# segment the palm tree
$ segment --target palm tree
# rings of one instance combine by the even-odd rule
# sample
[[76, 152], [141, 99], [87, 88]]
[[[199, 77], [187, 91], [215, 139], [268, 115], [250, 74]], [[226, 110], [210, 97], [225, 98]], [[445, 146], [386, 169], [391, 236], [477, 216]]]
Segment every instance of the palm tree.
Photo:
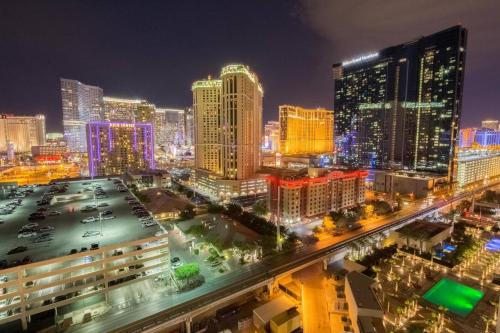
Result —
[[401, 325], [401, 318], [404, 313], [404, 309], [401, 307], [397, 307], [396, 312], [398, 316], [397, 319], [397, 326]]
[[484, 333], [488, 333], [489, 331], [489, 327], [490, 323], [494, 322], [492, 320], [492, 319], [485, 315], [481, 315], [481, 318], [485, 324], [485, 328]]
[[375, 273], [375, 280], [378, 282], [379, 281], [378, 276], [379, 278], [378, 274], [381, 270], [382, 269], [378, 266], [372, 266], [372, 269]]
[[396, 231], [402, 236], [402, 237], [406, 239], [406, 245], [409, 249], [410, 245], [410, 239], [413, 239], [414, 237], [414, 232], [412, 229], [405, 226]]
[[425, 241], [428, 239], [428, 235], [426, 233], [422, 232], [418, 232], [414, 234], [414, 239], [419, 242], [419, 254], [421, 254], [422, 253], [423, 243]]
[[395, 286], [395, 292], [397, 293], [398, 291], [399, 281], [400, 283], [401, 277], [398, 275], [397, 274], [394, 278]]
[[413, 309], [412, 309], [414, 313], [416, 313], [418, 308], [418, 299], [421, 297], [418, 294], [414, 293], [413, 293], [410, 299], [411, 300]]
[[439, 332], [441, 332], [444, 326], [445, 317], [445, 313], [446, 313], [448, 309], [446, 307], [440, 306], [438, 308], [439, 315], [438, 313], [438, 328]]
[[410, 311], [411, 301], [412, 300], [408, 299], [404, 302], [405, 306], [405, 315], [408, 320], [410, 316]]
[[392, 276], [393, 272], [393, 266], [395, 262], [395, 259], [391, 258], [390, 258], [388, 262], [389, 262], [390, 265], [389, 276]]

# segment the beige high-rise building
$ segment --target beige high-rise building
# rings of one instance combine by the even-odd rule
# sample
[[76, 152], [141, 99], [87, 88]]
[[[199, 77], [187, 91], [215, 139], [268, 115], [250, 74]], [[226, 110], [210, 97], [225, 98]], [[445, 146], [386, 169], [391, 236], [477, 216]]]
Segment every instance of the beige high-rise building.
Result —
[[221, 74], [222, 85], [221, 102], [222, 156], [223, 174], [226, 179], [246, 179], [254, 176], [260, 165], [260, 150], [262, 134], [262, 107], [263, 91], [256, 74], [250, 71], [249, 67], [242, 65], [230, 65], [223, 68]]
[[280, 135], [280, 152], [285, 155], [306, 154], [315, 154], [332, 153], [334, 149], [334, 118], [333, 111], [320, 108], [314, 109], [307, 109], [296, 106], [284, 105], [279, 107]]
[[104, 108], [104, 113], [103, 117], [105, 121], [141, 122], [148, 123], [153, 123], [155, 118], [155, 105], [145, 100], [137, 99], [129, 99], [103, 96]]
[[221, 119], [220, 115], [221, 103], [221, 93], [222, 81], [218, 79], [209, 79], [194, 82], [192, 86], [193, 96], [194, 123], [195, 131], [194, 135], [195, 143], [195, 168], [209, 171], [222, 176], [221, 153]]
[[129, 99], [103, 96], [104, 108], [104, 121], [123, 121], [128, 122], [133, 121], [135, 113], [137, 112], [138, 105], [145, 101], [138, 99]]
[[495, 131], [500, 130], [499, 121], [497, 120], [483, 120], [481, 123], [481, 127], [490, 129], [495, 130]]
[[2, 114], [0, 117], [0, 151], [4, 152], [8, 150], [11, 146], [15, 153], [22, 153], [31, 152], [31, 147], [45, 144], [45, 115], [27, 116], [18, 116]]
[[[197, 186], [206, 188], [208, 193], [220, 197], [234, 197], [254, 194], [265, 190], [261, 181], [257, 179], [255, 184], [248, 180], [253, 180], [260, 165], [260, 151], [262, 135], [262, 108], [263, 90], [256, 74], [247, 66], [239, 64], [225, 66], [221, 72], [220, 79], [209, 79], [194, 82], [192, 86], [195, 130], [195, 168], [199, 171], [196, 177]], [[207, 176], [219, 181], [207, 181]], [[211, 183], [207, 186], [201, 185]]]

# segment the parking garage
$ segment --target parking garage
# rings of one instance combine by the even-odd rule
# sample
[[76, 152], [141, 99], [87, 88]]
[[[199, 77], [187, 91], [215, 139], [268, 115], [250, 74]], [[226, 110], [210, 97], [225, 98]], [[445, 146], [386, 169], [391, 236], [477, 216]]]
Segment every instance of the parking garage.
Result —
[[[10, 214], [1, 216], [3, 223], [0, 228], [4, 240], [0, 245], [0, 258], [3, 267], [0, 271], [0, 325], [19, 320], [23, 329], [27, 328], [32, 316], [47, 311], [57, 309], [101, 295], [107, 301], [108, 291], [164, 274], [168, 266], [168, 241], [166, 232], [157, 224], [144, 226], [133, 213], [125, 198], [133, 196], [117, 179], [97, 179], [59, 183], [32, 189], [32, 193], [27, 192]], [[94, 217], [93, 222], [81, 223], [90, 217]], [[103, 212], [112, 218], [103, 219]]]

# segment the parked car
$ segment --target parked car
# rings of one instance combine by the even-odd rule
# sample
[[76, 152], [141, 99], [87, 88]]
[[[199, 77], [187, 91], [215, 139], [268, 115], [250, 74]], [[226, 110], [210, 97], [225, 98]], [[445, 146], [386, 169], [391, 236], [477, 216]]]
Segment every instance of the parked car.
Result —
[[38, 223], [32, 222], [34, 223], [30, 223], [23, 225], [21, 229], [30, 229], [38, 227], [39, 225]]
[[33, 231], [26, 231], [18, 234], [18, 238], [28, 238], [37, 236], [37, 233]]
[[171, 260], [171, 265], [173, 269], [174, 267], [174, 269], [179, 267], [182, 266], [182, 263], [179, 257], [173, 257]]
[[61, 215], [61, 212], [57, 211], [50, 211], [48, 214], [48, 216], [54, 216]]
[[27, 247], [25, 246], [20, 246], [10, 250], [7, 254], [9, 255], [17, 253], [19, 253], [23, 252], [27, 250]]
[[84, 233], [82, 237], [84, 238], [89, 237], [96, 236], [100, 235], [100, 232], [98, 231], [88, 231]]
[[39, 243], [52, 241], [54, 239], [51, 237], [38, 237], [34, 239], [34, 243]]
[[92, 223], [98, 221], [99, 219], [93, 216], [86, 218], [82, 220], [81, 219], [81, 223]]

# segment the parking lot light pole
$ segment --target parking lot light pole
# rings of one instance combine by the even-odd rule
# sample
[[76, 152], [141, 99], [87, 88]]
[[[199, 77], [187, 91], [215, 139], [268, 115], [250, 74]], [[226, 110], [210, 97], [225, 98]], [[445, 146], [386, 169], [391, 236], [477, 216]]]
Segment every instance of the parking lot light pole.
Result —
[[101, 241], [103, 236], [102, 220], [102, 212], [99, 212], [99, 217], [100, 227], [100, 231]]

